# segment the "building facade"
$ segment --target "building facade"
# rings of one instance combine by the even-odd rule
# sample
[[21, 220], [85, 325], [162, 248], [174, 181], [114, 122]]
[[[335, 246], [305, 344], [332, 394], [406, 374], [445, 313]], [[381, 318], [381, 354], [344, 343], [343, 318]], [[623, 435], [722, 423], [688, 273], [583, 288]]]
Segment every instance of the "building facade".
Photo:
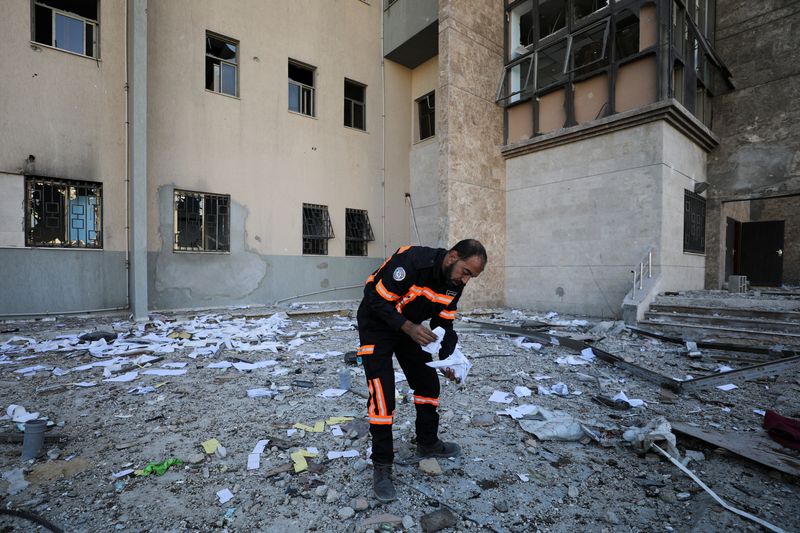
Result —
[[800, 284], [800, 197], [797, 98], [798, 11], [790, 0], [745, 6], [733, 0], [332, 0], [322, 9], [312, 0], [269, 3], [239, 0], [234, 5], [208, 0], [12, 0], [0, 25], [7, 42], [0, 54], [6, 75], [0, 81], [0, 315], [17, 315], [128, 308], [139, 318], [149, 311], [358, 297], [364, 277], [397, 247], [411, 242], [443, 247], [467, 236], [483, 240], [491, 260], [464, 303], [469, 306], [507, 306], [617, 317], [631, 285], [631, 272], [645, 256], [652, 259], [654, 277], [644, 292], [722, 287], [730, 274], [743, 274], [764, 285]]

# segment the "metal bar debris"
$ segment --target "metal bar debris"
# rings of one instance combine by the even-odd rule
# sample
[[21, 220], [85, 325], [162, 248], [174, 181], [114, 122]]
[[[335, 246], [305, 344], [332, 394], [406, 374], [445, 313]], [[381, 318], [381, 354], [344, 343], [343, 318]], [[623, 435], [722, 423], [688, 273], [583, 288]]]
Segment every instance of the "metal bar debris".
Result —
[[[787, 356], [800, 355], [800, 351], [787, 349], [783, 348], [777, 349], [761, 346], [751, 346], [740, 344], [734, 344], [707, 342], [698, 341], [696, 343], [699, 348], [712, 349], [724, 351], [732, 351], [759, 354], [772, 355], [780, 355]], [[636, 333], [649, 337], [680, 345], [684, 344], [684, 340], [676, 337], [672, 337], [639, 328], [628, 326], [628, 329]]]
[[730, 505], [715, 493], [701, 480], [690, 470], [671, 456], [657, 445], [653, 443], [651, 447], [656, 451], [665, 457], [677, 467], [686, 474], [724, 508], [742, 517], [757, 523], [767, 529], [776, 533], [788, 533], [783, 529], [778, 527], [764, 520]]

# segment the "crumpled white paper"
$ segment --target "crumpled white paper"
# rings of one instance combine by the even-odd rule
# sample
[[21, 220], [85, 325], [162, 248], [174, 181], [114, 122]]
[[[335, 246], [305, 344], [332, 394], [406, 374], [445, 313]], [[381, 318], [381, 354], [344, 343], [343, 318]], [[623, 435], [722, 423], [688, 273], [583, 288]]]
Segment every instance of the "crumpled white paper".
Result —
[[459, 345], [456, 345], [453, 353], [448, 357], [442, 360], [429, 362], [426, 365], [433, 368], [449, 368], [453, 370], [457, 383], [465, 383], [467, 375], [472, 366], [471, 364], [461, 351]]

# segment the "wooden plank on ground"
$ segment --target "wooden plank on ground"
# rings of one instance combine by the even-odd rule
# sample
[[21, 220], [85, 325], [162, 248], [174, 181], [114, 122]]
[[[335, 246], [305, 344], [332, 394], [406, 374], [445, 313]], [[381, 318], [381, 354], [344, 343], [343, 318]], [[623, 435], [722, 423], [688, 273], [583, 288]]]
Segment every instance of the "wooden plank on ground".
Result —
[[718, 447], [728, 450], [737, 455], [790, 475], [800, 477], [800, 456], [774, 441], [765, 433], [758, 433], [734, 431], [723, 431], [700, 428], [683, 423], [671, 422], [672, 428], [677, 433], [701, 440]]

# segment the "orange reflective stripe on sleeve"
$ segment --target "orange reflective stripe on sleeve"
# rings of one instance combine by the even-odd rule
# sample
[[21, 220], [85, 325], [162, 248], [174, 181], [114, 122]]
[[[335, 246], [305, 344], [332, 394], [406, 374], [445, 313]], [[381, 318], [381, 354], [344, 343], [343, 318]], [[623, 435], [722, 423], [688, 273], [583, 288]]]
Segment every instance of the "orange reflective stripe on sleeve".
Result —
[[403, 253], [412, 247], [411, 245], [406, 245], [408, 246], [403, 246], [398, 249], [396, 253], [397, 254], [401, 254]]
[[379, 295], [385, 299], [392, 302], [397, 300], [401, 298], [397, 295], [387, 290], [380, 279], [375, 286], [375, 288]]
[[403, 307], [404, 307], [419, 296], [423, 296], [432, 302], [447, 305], [451, 303], [454, 298], [455, 297], [437, 293], [426, 287], [421, 287], [413, 285], [396, 306], [397, 312], [402, 312]]
[[428, 404], [436, 406], [440, 405], [439, 404], [439, 398], [433, 398], [415, 395], [414, 396], [414, 404]]
[[443, 319], [450, 320], [454, 320], [456, 317], [456, 311], [454, 310], [450, 311], [446, 310], [444, 310], [440, 312], [438, 316]]
[[359, 347], [358, 353], [356, 354], [360, 356], [363, 355], [370, 355], [374, 353], [375, 345], [363, 345]]

